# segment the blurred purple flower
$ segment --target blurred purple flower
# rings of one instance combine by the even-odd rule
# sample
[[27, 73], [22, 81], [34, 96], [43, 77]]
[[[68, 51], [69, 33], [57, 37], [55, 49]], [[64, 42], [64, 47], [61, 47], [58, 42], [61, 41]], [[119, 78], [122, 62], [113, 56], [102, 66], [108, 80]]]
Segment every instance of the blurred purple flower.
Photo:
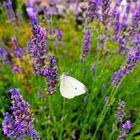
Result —
[[117, 140], [124, 140], [124, 139], [129, 132], [129, 131], [131, 128], [131, 121], [127, 120], [122, 126], [122, 128], [118, 137]]
[[31, 1], [30, 0], [26, 0], [26, 7], [31, 7]]
[[12, 22], [15, 27], [16, 24], [15, 19], [16, 21], [15, 16], [15, 14], [13, 10], [12, 3], [12, 1], [10, 0], [6, 2], [4, 1], [2, 4], [2, 5], [6, 13], [8, 20], [8, 22]]
[[84, 34], [83, 42], [83, 46], [82, 53], [80, 57], [81, 62], [84, 62], [86, 59], [86, 57], [89, 51], [90, 47], [91, 31], [90, 33], [91, 27], [87, 27], [87, 28]]
[[26, 10], [28, 15], [30, 19], [31, 24], [34, 24], [36, 22], [37, 18], [37, 14], [36, 10], [31, 7], [27, 7]]
[[124, 112], [125, 102], [121, 100], [119, 100], [118, 106], [115, 118], [115, 122], [118, 128], [119, 126], [122, 122], [123, 116], [124, 116]]
[[117, 6], [119, 6], [121, 4], [122, 0], [115, 0], [116, 7]]
[[132, 121], [128, 120], [121, 126], [125, 129], [130, 129], [131, 127], [131, 122]]
[[126, 43], [127, 45], [126, 39], [122, 36], [118, 36], [118, 37], [117, 39], [117, 35], [116, 38], [118, 42], [117, 54], [118, 53], [119, 53], [123, 52], [126, 48]]
[[22, 26], [23, 24], [22, 18], [20, 12], [17, 12], [16, 15], [17, 16], [19, 25]]
[[110, 8], [111, 1], [109, 0], [101, 0], [102, 14], [102, 22], [104, 26], [105, 30], [105, 32], [108, 28], [108, 27], [110, 20], [111, 15], [110, 11], [111, 7]]
[[62, 32], [58, 27], [55, 31], [55, 34], [58, 41], [61, 41], [62, 39]]
[[115, 16], [114, 27], [114, 32], [113, 39], [117, 40], [119, 36], [119, 34], [121, 30], [122, 25], [119, 20], [120, 20], [120, 11], [116, 11], [116, 14], [113, 16]]
[[56, 88], [57, 78], [57, 71], [56, 60], [54, 56], [50, 55], [49, 56], [49, 66], [48, 67], [44, 69], [44, 76], [46, 76], [47, 90], [47, 92], [49, 95], [54, 93]]
[[88, 4], [86, 11], [85, 15], [86, 14], [87, 21], [90, 22], [94, 20], [96, 17], [97, 19], [98, 14], [97, 16], [98, 12], [97, 14], [98, 10], [98, 5], [99, 7], [100, 0], [88, 0], [87, 6]]
[[99, 49], [104, 49], [104, 44], [107, 40], [107, 37], [104, 35], [99, 35], [98, 38], [98, 44], [97, 42], [98, 46]]
[[105, 105], [108, 101], [108, 97], [107, 95], [104, 99], [104, 100]]
[[117, 86], [118, 85], [120, 81], [123, 76], [129, 74], [131, 71], [132, 73], [132, 71], [135, 66], [137, 62], [140, 58], [140, 34], [138, 34], [136, 38], [135, 36], [135, 42], [134, 47], [130, 52], [128, 57], [126, 61], [126, 65], [125, 63], [124, 67], [121, 67], [120, 70], [119, 70], [113, 74], [112, 78], [111, 79], [113, 86]]
[[12, 41], [14, 44], [15, 49], [14, 47], [15, 51], [15, 55], [21, 60], [23, 60], [23, 49], [21, 48], [19, 48], [16, 37], [12, 37]]
[[14, 73], [21, 72], [21, 69], [19, 67], [15, 66], [12, 68], [12, 70]]
[[132, 22], [131, 26], [129, 30], [128, 36], [128, 40], [136, 39], [135, 38], [135, 37], [139, 32], [138, 27], [139, 29], [140, 19], [140, 4], [137, 4], [139, 5], [135, 7], [135, 11], [133, 13], [132, 18]]
[[6, 93], [9, 93], [11, 96], [12, 102], [11, 113], [10, 115], [7, 111], [4, 115], [4, 119], [2, 125], [2, 129], [5, 135], [7, 135], [7, 137], [14, 138], [16, 138], [21, 139], [27, 137], [25, 136], [30, 136], [35, 140], [39, 140], [38, 135], [37, 137], [36, 131], [33, 126], [32, 121], [33, 123], [33, 119], [30, 113], [29, 105], [28, 102], [24, 101], [21, 96], [19, 90], [15, 88], [11, 89]]
[[43, 93], [42, 89], [38, 89], [38, 96], [41, 101], [43, 98]]
[[43, 72], [45, 64], [46, 47], [46, 38], [45, 40], [46, 32], [44, 28], [43, 28], [39, 25], [33, 24], [32, 27], [32, 36], [28, 43], [28, 49], [29, 53], [33, 59], [32, 65], [34, 74], [41, 75], [43, 75]]
[[5, 49], [0, 47], [0, 63], [6, 63], [10, 65], [12, 64], [11, 57], [10, 53], [6, 50]]

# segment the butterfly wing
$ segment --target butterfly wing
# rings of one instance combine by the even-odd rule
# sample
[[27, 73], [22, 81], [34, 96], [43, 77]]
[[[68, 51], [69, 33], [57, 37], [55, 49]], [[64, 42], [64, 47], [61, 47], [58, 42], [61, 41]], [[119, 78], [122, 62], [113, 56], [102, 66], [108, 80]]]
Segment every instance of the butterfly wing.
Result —
[[73, 90], [71, 90], [75, 93], [72, 93], [76, 96], [83, 94], [88, 91], [87, 90], [87, 89], [85, 85], [79, 81], [74, 78], [70, 76], [66, 76], [66, 77], [69, 82], [70, 83], [71, 83], [72, 88], [73, 86]]
[[75, 97], [75, 93], [73, 89], [73, 85], [71, 83], [68, 79], [66, 75], [62, 75], [61, 77], [60, 86], [60, 91], [62, 96], [66, 98], [70, 99], [74, 97]]

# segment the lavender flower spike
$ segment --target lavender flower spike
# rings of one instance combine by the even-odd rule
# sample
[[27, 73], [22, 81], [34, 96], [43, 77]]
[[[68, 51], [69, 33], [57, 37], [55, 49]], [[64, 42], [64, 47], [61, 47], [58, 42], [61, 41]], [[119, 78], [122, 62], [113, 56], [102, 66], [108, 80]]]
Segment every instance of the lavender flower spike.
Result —
[[46, 33], [45, 29], [43, 28], [39, 25], [33, 24], [32, 27], [32, 36], [30, 40], [29, 39], [28, 48], [29, 53], [33, 59], [32, 64], [33, 69], [33, 73], [36, 75], [43, 75], [43, 72], [45, 64], [46, 47], [46, 41], [45, 37]]
[[8, 22], [12, 22], [14, 26], [16, 25], [15, 18], [15, 14], [13, 10], [12, 3], [12, 1], [10, 0], [7, 2], [4, 1], [2, 5], [5, 11], [7, 16]]
[[108, 28], [108, 25], [110, 21], [110, 12], [111, 6], [110, 8], [111, 1], [109, 0], [101, 0], [102, 14], [102, 22], [105, 28], [105, 32]]
[[56, 28], [55, 33], [57, 40], [60, 41], [62, 40], [62, 31], [58, 28]]
[[[118, 85], [120, 81], [123, 76], [128, 74], [132, 71], [135, 66], [137, 62], [140, 58], [140, 38], [138, 38], [137, 38], [135, 42], [135, 46], [134, 47], [130, 53], [128, 57], [125, 65], [123, 66], [125, 67], [121, 67], [120, 70], [114, 73], [111, 79], [112, 83], [114, 86]], [[139, 37], [139, 35], [137, 36]]]
[[129, 131], [131, 128], [131, 122], [132, 121], [128, 120], [122, 125], [122, 131], [121, 129], [120, 134], [117, 139], [118, 140], [124, 140], [125, 136], [129, 133]]
[[15, 51], [15, 54], [21, 61], [23, 58], [22, 59], [23, 55], [23, 49], [21, 48], [19, 48], [16, 37], [12, 37], [12, 41], [14, 44], [15, 49], [14, 47]]
[[98, 12], [98, 8], [100, 1], [101, 0], [88, 0], [88, 4], [87, 9], [85, 15], [86, 13], [86, 17], [89, 23], [90, 22], [94, 20], [94, 19], [98, 17], [98, 13], [96, 12]]
[[118, 127], [122, 122], [122, 119], [124, 115], [124, 111], [125, 103], [124, 101], [120, 100], [118, 104], [117, 112], [116, 113], [115, 122]]
[[27, 136], [31, 136], [33, 140], [39, 140], [38, 135], [37, 137], [36, 131], [33, 126], [32, 121], [33, 123], [33, 119], [30, 113], [29, 105], [28, 102], [24, 101], [21, 96], [19, 90], [15, 88], [11, 89], [7, 92], [11, 95], [12, 102], [11, 113], [6, 112], [4, 115], [4, 119], [2, 125], [2, 129], [5, 135], [10, 138], [14, 138], [21, 139], [26, 137]]
[[83, 43], [83, 48], [82, 53], [80, 57], [81, 62], [84, 62], [86, 59], [86, 57], [90, 48], [90, 45], [91, 33], [90, 34], [91, 27], [87, 27], [87, 28], [84, 34]]
[[46, 76], [47, 90], [47, 91], [49, 95], [54, 93], [55, 92], [57, 80], [56, 81], [57, 75], [57, 73], [56, 60], [54, 56], [49, 55], [49, 66], [45, 68], [44, 69], [44, 76]]
[[33, 24], [37, 19], [37, 14], [36, 10], [31, 7], [27, 7], [26, 10], [28, 15], [30, 19], [31, 24]]

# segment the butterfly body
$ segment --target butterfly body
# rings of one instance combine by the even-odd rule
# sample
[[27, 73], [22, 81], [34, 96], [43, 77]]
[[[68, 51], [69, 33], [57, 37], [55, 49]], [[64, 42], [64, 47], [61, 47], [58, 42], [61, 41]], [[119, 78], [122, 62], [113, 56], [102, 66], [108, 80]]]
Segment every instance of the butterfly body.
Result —
[[60, 81], [60, 91], [62, 96], [69, 99], [74, 98], [76, 96], [78, 96], [85, 93], [87, 90], [86, 86], [82, 83], [74, 78], [70, 76], [68, 76], [64, 74], [62, 74]]

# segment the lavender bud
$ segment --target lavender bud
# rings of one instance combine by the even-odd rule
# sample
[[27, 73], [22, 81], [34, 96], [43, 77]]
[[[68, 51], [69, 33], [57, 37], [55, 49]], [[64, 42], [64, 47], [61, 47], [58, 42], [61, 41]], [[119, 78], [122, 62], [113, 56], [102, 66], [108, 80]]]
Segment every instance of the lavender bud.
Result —
[[47, 88], [47, 92], [49, 95], [54, 93], [56, 88], [57, 78], [57, 71], [56, 60], [54, 56], [49, 55], [49, 66], [48, 67], [44, 69], [44, 74], [46, 77]]
[[97, 19], [97, 13], [98, 15], [97, 11], [98, 13], [98, 8], [100, 1], [101, 0], [88, 0], [88, 5], [86, 11], [85, 15], [86, 14], [87, 21], [90, 22], [94, 20], [96, 17]]
[[107, 37], [103, 35], [99, 35], [98, 38], [98, 48], [100, 49], [104, 49], [104, 44], [107, 40]]
[[117, 140], [124, 140], [124, 139], [129, 132], [129, 131], [131, 128], [131, 121], [127, 120], [122, 126], [122, 128], [118, 137]]
[[22, 26], [23, 26], [23, 23], [22, 18], [20, 12], [17, 12], [16, 15], [18, 19], [19, 25]]
[[92, 63], [91, 70], [92, 74], [94, 75], [96, 67], [96, 63], [94, 63], [93, 65]]
[[21, 60], [23, 60], [23, 49], [21, 48], [19, 48], [16, 37], [12, 37], [12, 41], [14, 44], [15, 51], [15, 55]]
[[43, 93], [42, 89], [38, 89], [38, 97], [41, 101], [43, 98]]
[[32, 27], [32, 36], [28, 43], [28, 50], [30, 55], [33, 59], [32, 63], [33, 71], [35, 75], [43, 75], [43, 72], [45, 64], [46, 47], [46, 41], [45, 37], [46, 33], [45, 29], [43, 28], [39, 25], [33, 24]]
[[86, 59], [86, 57], [88, 53], [90, 48], [90, 43], [91, 35], [90, 31], [91, 29], [92, 28], [88, 27], [85, 32], [84, 35], [83, 42], [83, 46], [82, 53], [80, 57], [81, 62], [84, 62]]
[[120, 100], [118, 104], [117, 112], [116, 113], [115, 122], [118, 127], [122, 122], [122, 119], [124, 115], [124, 111], [125, 103], [124, 101]]
[[12, 22], [15, 27], [16, 25], [15, 18], [15, 14], [13, 10], [12, 3], [12, 1], [10, 0], [7, 2], [4, 1], [2, 5], [5, 10], [8, 20], [8, 22]]
[[62, 32], [58, 27], [55, 31], [55, 34], [58, 41], [61, 41], [62, 39]]
[[35, 23], [36, 23], [37, 19], [37, 14], [36, 10], [31, 7], [27, 7], [26, 10], [28, 15], [30, 19], [31, 25]]
[[104, 99], [104, 103], [105, 105], [108, 101], [108, 97], [107, 95]]
[[110, 8], [111, 10], [110, 6], [111, 2], [110, 0], [101, 0], [102, 14], [102, 22], [105, 28], [106, 31], [108, 29], [108, 25], [110, 21]]

